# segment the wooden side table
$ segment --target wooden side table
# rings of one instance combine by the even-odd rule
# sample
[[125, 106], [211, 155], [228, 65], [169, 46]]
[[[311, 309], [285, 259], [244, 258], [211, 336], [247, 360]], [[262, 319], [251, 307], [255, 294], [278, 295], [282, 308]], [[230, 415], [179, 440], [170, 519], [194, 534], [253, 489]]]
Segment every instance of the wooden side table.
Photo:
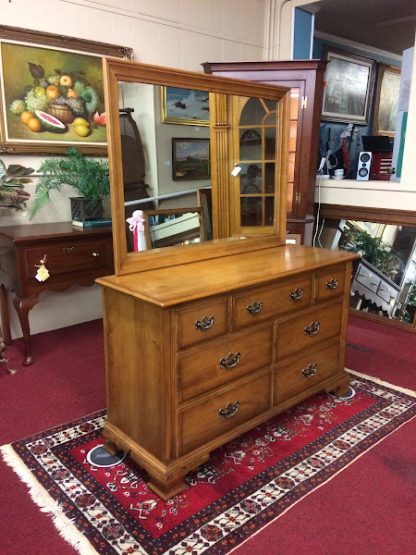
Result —
[[[113, 273], [113, 251], [111, 227], [82, 229], [75, 228], [70, 222], [0, 227], [0, 237], [7, 256], [11, 257], [13, 270], [11, 289], [17, 295], [12, 299], [19, 318], [25, 345], [24, 365], [30, 365], [32, 361], [31, 337], [29, 321], [29, 312], [38, 301], [41, 293], [46, 290], [62, 291], [76, 284], [83, 286], [92, 285], [97, 277]], [[6, 345], [11, 341], [6, 290], [3, 286], [0, 290], [0, 309], [3, 327], [3, 341]], [[38, 281], [36, 274], [43, 263], [51, 276], [44, 281]]]

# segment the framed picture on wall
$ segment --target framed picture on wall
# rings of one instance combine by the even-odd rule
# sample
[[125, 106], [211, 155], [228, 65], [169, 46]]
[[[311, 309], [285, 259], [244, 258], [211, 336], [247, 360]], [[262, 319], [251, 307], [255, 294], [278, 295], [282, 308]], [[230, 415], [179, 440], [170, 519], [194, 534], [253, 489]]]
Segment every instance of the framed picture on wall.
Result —
[[330, 121], [351, 122], [365, 124], [369, 122], [372, 98], [374, 90], [375, 64], [374, 60], [353, 54], [328, 48], [326, 58], [328, 62], [325, 74], [322, 119]]
[[179, 138], [172, 138], [172, 180], [188, 180], [209, 179], [210, 173], [209, 139]]
[[374, 135], [386, 135], [394, 138], [395, 132], [401, 72], [399, 68], [382, 64], [380, 64], [378, 70], [374, 116]]
[[209, 126], [209, 93], [205, 91], [174, 87], [169, 87], [161, 86], [161, 106], [162, 122], [175, 124], [188, 125]]
[[67, 151], [69, 146], [75, 146], [84, 153], [105, 155], [107, 151], [107, 143], [103, 85], [103, 56], [132, 57], [131, 49], [118, 46], [11, 27], [0, 26], [0, 152], [49, 154]]

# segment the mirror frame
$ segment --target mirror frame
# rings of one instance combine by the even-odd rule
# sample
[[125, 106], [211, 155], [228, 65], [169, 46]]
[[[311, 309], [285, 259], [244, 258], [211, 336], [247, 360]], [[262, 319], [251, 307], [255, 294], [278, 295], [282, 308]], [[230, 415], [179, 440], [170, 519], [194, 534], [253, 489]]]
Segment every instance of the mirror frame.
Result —
[[[104, 63], [104, 86], [106, 102], [108, 147], [111, 189], [111, 201], [115, 275], [122, 275], [219, 257], [225, 255], [267, 248], [285, 243], [286, 217], [286, 174], [289, 132], [289, 88], [219, 77], [177, 69], [151, 65], [111, 58], [105, 58]], [[119, 116], [119, 82], [132, 82], [155, 85], [194, 89], [209, 91], [212, 100], [217, 103], [218, 113], [226, 115], [226, 105], [224, 95], [233, 95], [263, 98], [279, 101], [278, 133], [281, 139], [278, 146], [278, 158], [280, 162], [279, 196], [283, 201], [279, 203], [277, 235], [239, 240], [235, 238], [213, 240], [206, 243], [138, 252], [128, 252], [124, 211], [124, 195]], [[211, 113], [211, 124], [224, 131], [223, 140], [211, 141], [213, 207], [218, 206], [221, 201], [218, 190], [214, 183], [226, 180], [229, 169], [216, 164], [216, 159], [224, 155], [224, 143], [227, 139], [228, 124], [213, 122]]]

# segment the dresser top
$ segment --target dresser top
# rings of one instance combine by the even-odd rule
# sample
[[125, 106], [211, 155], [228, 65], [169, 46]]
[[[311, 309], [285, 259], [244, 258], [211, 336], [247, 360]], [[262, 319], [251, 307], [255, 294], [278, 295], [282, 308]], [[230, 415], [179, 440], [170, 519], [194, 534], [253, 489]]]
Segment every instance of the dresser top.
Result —
[[246, 287], [266, 284], [275, 280], [289, 277], [298, 273], [315, 270], [323, 267], [345, 262], [357, 258], [357, 254], [340, 251], [293, 245], [284, 245], [278, 247], [263, 249], [258, 251], [220, 257], [213, 259], [163, 268], [120, 276], [110, 276], [99, 278], [95, 281], [101, 285], [163, 307], [169, 307], [186, 302], [228, 292]]
[[110, 235], [112, 230], [111, 226], [107, 227], [101, 227], [82, 229], [72, 225], [71, 221], [65, 222], [61, 222], [21, 225], [9, 226], [0, 226], [0, 236], [7, 237], [12, 240], [17, 244], [21, 243], [25, 244], [33, 242], [38, 243], [44, 239], [49, 240], [55, 238], [81, 236], [90, 235]]

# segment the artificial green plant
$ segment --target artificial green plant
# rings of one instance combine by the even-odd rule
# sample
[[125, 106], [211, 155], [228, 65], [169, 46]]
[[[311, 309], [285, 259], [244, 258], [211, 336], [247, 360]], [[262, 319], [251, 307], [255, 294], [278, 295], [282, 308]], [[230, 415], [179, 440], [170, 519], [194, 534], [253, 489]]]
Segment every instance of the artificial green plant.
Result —
[[110, 192], [110, 185], [108, 165], [106, 160], [88, 158], [81, 153], [77, 148], [71, 146], [66, 157], [45, 159], [42, 163], [39, 169], [40, 177], [36, 187], [34, 198], [29, 210], [29, 218], [31, 219], [49, 202], [51, 191], [61, 191], [62, 185], [69, 185], [76, 189], [81, 197], [98, 200], [108, 197]]

